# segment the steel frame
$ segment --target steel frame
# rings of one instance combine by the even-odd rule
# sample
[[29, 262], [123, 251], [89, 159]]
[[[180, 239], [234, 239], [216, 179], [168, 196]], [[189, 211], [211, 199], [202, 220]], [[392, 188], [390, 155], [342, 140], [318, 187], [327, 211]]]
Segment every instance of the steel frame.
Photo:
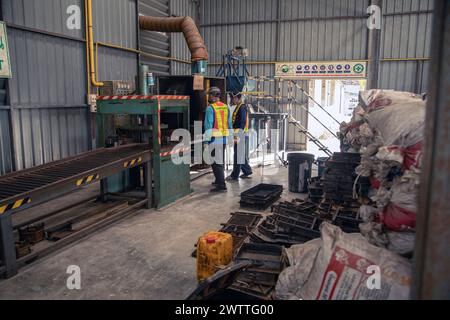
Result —
[[98, 96], [97, 101], [97, 118], [98, 140], [101, 145], [105, 141], [104, 132], [104, 119], [106, 115], [146, 115], [151, 117], [152, 132], [152, 167], [154, 174], [154, 203], [157, 208], [161, 208], [191, 193], [190, 184], [190, 171], [189, 164], [184, 164], [176, 165], [171, 161], [172, 153], [176, 153], [183, 154], [190, 151], [191, 146], [186, 144], [184, 149], [174, 150], [164, 149], [161, 143], [161, 115], [166, 114], [177, 114], [182, 116], [182, 128], [189, 130], [190, 117], [189, 119], [190, 96], [152, 95], [141, 95], [139, 96]]
[[[151, 149], [146, 145], [135, 144], [110, 149], [104, 148], [84, 153], [77, 156], [36, 167], [5, 175], [0, 178], [0, 183], [3, 187], [0, 191], [3, 195], [0, 199], [0, 208], [3, 212], [0, 216], [0, 257], [3, 264], [0, 268], [0, 274], [3, 273], [8, 277], [15, 275], [18, 269], [13, 234], [12, 215], [21, 211], [61, 196], [100, 179], [104, 180], [110, 176], [133, 167], [145, 165], [146, 197], [145, 204], [147, 208], [152, 207], [152, 195], [151, 184], [152, 178]], [[132, 161], [134, 159], [141, 159], [132, 166], [124, 167], [124, 163]], [[100, 195], [104, 196], [107, 191], [102, 188]], [[77, 168], [73, 167], [75, 163], [83, 163]]]

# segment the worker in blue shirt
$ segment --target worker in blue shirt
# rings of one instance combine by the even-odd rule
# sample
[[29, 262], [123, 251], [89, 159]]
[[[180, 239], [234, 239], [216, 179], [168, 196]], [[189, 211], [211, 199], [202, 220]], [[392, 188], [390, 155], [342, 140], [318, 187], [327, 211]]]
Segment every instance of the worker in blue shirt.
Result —
[[232, 137], [232, 126], [231, 113], [227, 104], [220, 101], [221, 92], [219, 88], [212, 86], [208, 92], [208, 106], [205, 113], [205, 122], [204, 126], [205, 130], [205, 139], [208, 149], [208, 154], [213, 158], [211, 166], [215, 177], [213, 184], [214, 188], [210, 192], [224, 192], [228, 190], [225, 182], [224, 163], [225, 165], [225, 152], [228, 139]]
[[[252, 170], [249, 164], [249, 115], [247, 107], [242, 98], [242, 94], [239, 93], [232, 95], [232, 104], [236, 106], [232, 118], [232, 123], [234, 134], [234, 161], [233, 170], [230, 176], [225, 180], [230, 181], [237, 181], [239, 177], [245, 179], [251, 178]], [[242, 169], [243, 174], [239, 176]]]

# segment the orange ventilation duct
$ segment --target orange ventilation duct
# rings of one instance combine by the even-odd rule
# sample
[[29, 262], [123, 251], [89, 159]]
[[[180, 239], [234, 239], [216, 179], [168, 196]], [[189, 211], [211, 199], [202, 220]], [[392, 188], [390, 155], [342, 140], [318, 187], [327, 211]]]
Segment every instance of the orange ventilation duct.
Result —
[[194, 21], [191, 17], [168, 17], [160, 18], [162, 17], [139, 16], [139, 25], [141, 29], [150, 31], [169, 32], [182, 32], [185, 38], [191, 54], [191, 60], [195, 62], [204, 60], [208, 60], [208, 53], [202, 37]]

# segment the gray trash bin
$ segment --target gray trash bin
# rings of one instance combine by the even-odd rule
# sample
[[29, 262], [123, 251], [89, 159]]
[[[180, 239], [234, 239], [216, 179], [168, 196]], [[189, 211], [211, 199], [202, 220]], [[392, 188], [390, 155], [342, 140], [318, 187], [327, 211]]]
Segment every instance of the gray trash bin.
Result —
[[308, 179], [312, 178], [311, 177], [312, 169], [312, 165], [314, 161], [314, 155], [302, 152], [294, 152], [288, 154], [287, 158], [289, 165], [288, 164], [289, 187], [289, 192], [300, 193], [307, 193]]

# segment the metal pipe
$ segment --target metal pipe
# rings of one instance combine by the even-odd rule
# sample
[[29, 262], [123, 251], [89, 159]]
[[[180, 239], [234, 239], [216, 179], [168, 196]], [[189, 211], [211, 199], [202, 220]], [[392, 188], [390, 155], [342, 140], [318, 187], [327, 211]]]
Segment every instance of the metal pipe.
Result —
[[86, 3], [84, 7], [85, 15], [85, 29], [86, 49], [86, 78], [87, 84], [86, 82], [87, 88], [87, 96], [89, 97], [91, 92], [90, 81], [90, 75], [89, 71], [90, 69], [89, 62], [90, 64], [89, 55], [89, 51], [88, 40], [89, 36], [88, 31], [88, 21], [87, 17], [88, 13], [87, 6]]
[[[77, 42], [84, 43], [88, 43], [87, 39], [88, 37], [88, 32], [87, 19], [86, 22], [86, 39], [69, 36], [50, 32], [43, 30], [18, 25], [9, 23], [6, 24], [8, 28], [30, 32], [34, 33], [48, 36], [60, 39], [64, 39]], [[98, 41], [94, 42], [100, 46], [114, 48], [120, 50], [131, 52], [138, 54], [144, 55], [152, 58], [162, 60], [173, 61], [188, 64], [192, 62], [172, 57], [166, 57], [148, 53], [146, 52], [135, 49], [107, 43]], [[87, 56], [89, 56], [89, 51], [87, 46], [86, 51]], [[89, 62], [87, 59], [87, 67], [89, 66]], [[90, 69], [87, 69], [88, 74]]]
[[146, 65], [142, 64], [141, 66], [140, 64], [139, 77], [139, 94], [144, 95], [148, 95], [149, 93], [148, 87], [147, 76], [149, 72], [149, 68], [148, 65]]
[[96, 79], [99, 79], [98, 71], [99, 69], [99, 46], [97, 42], [95, 45], [95, 50], [96, 72]]
[[44, 220], [48, 218], [56, 215], [64, 211], [71, 209], [75, 207], [93, 200], [97, 198], [97, 196], [92, 196], [77, 202], [61, 208], [55, 210], [38, 217], [26, 221], [14, 226], [13, 229], [16, 230], [24, 227], [38, 222]]
[[185, 38], [191, 54], [191, 60], [194, 62], [208, 60], [208, 53], [202, 37], [194, 21], [191, 17], [167, 17], [163, 18], [159, 17], [141, 16], [139, 18], [139, 28], [150, 31], [171, 32], [182, 32]]
[[100, 87], [104, 85], [104, 83], [100, 82], [97, 81], [96, 74], [96, 66], [94, 58], [94, 38], [93, 29], [92, 6], [92, 0], [85, 0], [85, 6], [87, 6], [87, 17], [86, 17], [88, 21], [88, 40], [87, 38], [89, 50], [90, 69], [91, 81], [92, 85], [96, 87]]
[[[230, 26], [256, 24], [265, 24], [281, 22], [281, 23], [296, 22], [307, 22], [311, 21], [318, 22], [322, 21], [343, 20], [366, 20], [368, 15], [361, 15], [359, 16], [335, 16], [313, 17], [295, 18], [273, 19], [251, 20], [228, 22], [200, 24], [200, 28], [215, 27]], [[421, 11], [417, 10], [415, 11], [385, 13], [382, 15], [383, 17], [394, 16], [404, 16], [424, 14], [430, 14], [434, 12], [433, 10], [425, 10]]]
[[129, 48], [117, 45], [100, 42], [99, 41], [95, 43], [100, 46], [112, 48], [125, 51], [131, 52], [142, 55], [157, 59], [171, 61], [178, 62], [186, 64], [191, 64], [191, 62], [184, 60], [176, 58], [170, 57], [165, 57], [153, 54], [148, 53], [143, 51], [131, 48]]
[[[403, 62], [424, 61], [428, 61], [431, 59], [428, 57], [417, 57], [415, 58], [384, 58], [379, 60], [382, 62]], [[279, 63], [291, 63], [296, 61], [246, 61], [247, 66], [248, 65], [262, 65], [267, 64], [271, 65]], [[351, 60], [346, 60], [344, 61], [353, 62], [369, 62], [369, 59], [359, 59], [355, 60], [353, 59], [349, 59]], [[220, 66], [224, 64], [221, 62], [211, 62], [210, 61], [209, 66]], [[301, 61], [306, 62], [313, 63], [315, 62], [320, 63], [324, 61]], [[326, 61], [329, 62], [339, 62], [337, 61]]]
[[[378, 89], [379, 76], [381, 57], [381, 29], [375, 26], [369, 30], [368, 51], [368, 70], [367, 89]], [[380, 17], [375, 17], [375, 19], [381, 18], [382, 6], [382, 0], [371, 0], [371, 7], [377, 7], [379, 10]], [[373, 12], [373, 15], [376, 15], [376, 12]]]
[[215, 27], [226, 26], [237, 25], [260, 24], [270, 23], [274, 23], [281, 22], [279, 23], [294, 22], [298, 22], [313, 21], [317, 22], [321, 21], [340, 20], [344, 20], [365, 19], [368, 17], [364, 16], [340, 16], [318, 17], [297, 18], [287, 19], [271, 19], [255, 20], [251, 20], [231, 22], [216, 23], [202, 24], [200, 26], [201, 28], [210, 27]]

